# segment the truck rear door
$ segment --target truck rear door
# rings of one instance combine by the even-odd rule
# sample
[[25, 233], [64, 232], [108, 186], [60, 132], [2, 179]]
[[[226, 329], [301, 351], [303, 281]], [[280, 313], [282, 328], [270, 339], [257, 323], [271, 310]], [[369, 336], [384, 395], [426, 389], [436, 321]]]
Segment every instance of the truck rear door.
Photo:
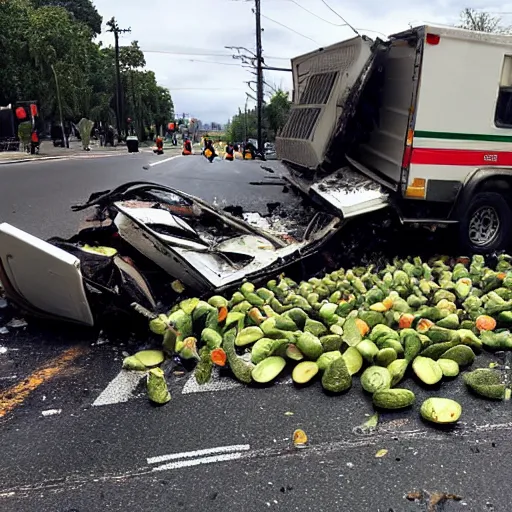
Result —
[[292, 64], [294, 87], [294, 100], [289, 118], [276, 140], [277, 155], [279, 159], [310, 171], [317, 169], [323, 164], [330, 146], [336, 134], [341, 132], [357, 104], [358, 95], [362, 89], [370, 72], [375, 55], [373, 50], [374, 42], [365, 37], [356, 37], [293, 59]]
[[292, 60], [294, 84], [294, 101], [288, 121], [276, 141], [277, 156], [287, 164], [285, 171], [286, 177], [296, 186], [346, 218], [385, 207], [388, 203], [388, 192], [372, 177], [366, 176], [348, 166], [343, 157], [352, 143], [345, 135], [349, 123], [357, 110], [360, 96], [372, 74], [380, 45], [364, 37], [357, 37], [296, 58]]

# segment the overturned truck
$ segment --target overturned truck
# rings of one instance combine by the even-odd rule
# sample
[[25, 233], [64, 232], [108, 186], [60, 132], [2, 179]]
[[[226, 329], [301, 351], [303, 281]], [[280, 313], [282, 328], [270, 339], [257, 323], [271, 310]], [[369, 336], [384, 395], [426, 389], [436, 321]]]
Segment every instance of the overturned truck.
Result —
[[86, 227], [70, 240], [54, 239], [44, 242], [8, 224], [0, 224], [0, 278], [10, 299], [33, 314], [92, 326], [107, 308], [126, 311], [135, 303], [150, 311], [157, 312], [166, 293], [183, 286], [198, 293], [211, 294], [238, 287], [246, 279], [255, 280], [277, 274], [292, 263], [317, 253], [351, 218], [382, 209], [393, 211], [403, 224], [423, 226], [455, 226], [467, 253], [487, 253], [505, 248], [511, 237], [512, 152], [508, 149], [512, 139], [512, 111], [510, 98], [512, 83], [512, 37], [425, 25], [393, 36], [385, 42], [361, 36], [293, 59], [294, 99], [291, 114], [276, 143], [280, 174], [311, 202], [286, 221], [270, 218], [263, 225], [248, 218], [239, 218], [180, 191], [154, 183], [132, 182], [113, 190], [93, 194], [85, 204], [74, 207], [74, 211], [93, 210]]

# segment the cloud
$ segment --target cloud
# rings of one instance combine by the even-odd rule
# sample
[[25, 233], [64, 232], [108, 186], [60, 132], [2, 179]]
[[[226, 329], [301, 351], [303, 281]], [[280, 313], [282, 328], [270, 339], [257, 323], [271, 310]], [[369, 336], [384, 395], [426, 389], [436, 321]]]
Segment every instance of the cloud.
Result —
[[[253, 2], [240, 0], [194, 0], [190, 3], [165, 0], [153, 0], [146, 4], [137, 0], [92, 0], [105, 21], [115, 15], [121, 28], [131, 28], [132, 32], [121, 37], [121, 45], [137, 39], [145, 53], [148, 68], [154, 70], [160, 84], [170, 89], [177, 112], [186, 113], [199, 118], [204, 122], [225, 122], [245, 104], [248, 87], [244, 82], [254, 78], [231, 57], [231, 52], [224, 46], [243, 46], [254, 52], [255, 46]], [[262, 36], [265, 59], [268, 66], [288, 67], [290, 58], [353, 36], [351, 28], [335, 26], [344, 23], [319, 0], [262, 0], [262, 26], [264, 30]], [[411, 24], [415, 26], [425, 22], [447, 24], [457, 24], [461, 10], [467, 5], [463, 0], [434, 0], [430, 2], [411, 0], [405, 4], [402, 0], [370, 0], [363, 2], [356, 0], [326, 0], [328, 4], [359, 30], [371, 37], [387, 35], [405, 30]], [[292, 90], [291, 73], [270, 71], [265, 73], [265, 79], [270, 85]], [[475, 8], [490, 11], [512, 11], [512, 5], [496, 5], [489, 1], [480, 0], [470, 4]], [[113, 43], [112, 34], [104, 33], [99, 38], [106, 43]], [[308, 13], [297, 4], [315, 13]], [[286, 25], [295, 32], [285, 28], [277, 23]], [[153, 53], [162, 50], [169, 53]], [[510, 22], [510, 16], [503, 21]], [[320, 20], [315, 14], [327, 21]]]

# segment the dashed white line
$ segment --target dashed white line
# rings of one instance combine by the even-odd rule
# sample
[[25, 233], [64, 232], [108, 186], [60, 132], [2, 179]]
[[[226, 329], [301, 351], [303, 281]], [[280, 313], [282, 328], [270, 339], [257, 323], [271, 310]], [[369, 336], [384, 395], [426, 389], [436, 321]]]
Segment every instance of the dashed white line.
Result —
[[217, 447], [186, 452], [176, 453], [165, 455], [147, 458], [147, 464], [157, 464], [161, 462], [170, 461], [168, 460], [186, 459], [217, 454], [226, 453], [232, 453], [236, 452], [247, 451], [250, 449], [250, 445], [246, 444], [241, 445], [233, 445]]
[[166, 159], [160, 160], [147, 165], [147, 167], [153, 167], [173, 160], [177, 158], [181, 158], [183, 156], [181, 155], [176, 155]]
[[153, 468], [153, 471], [161, 471], [181, 468], [195, 466], [203, 464], [208, 464], [220, 462], [225, 461], [241, 459], [244, 454], [240, 452], [231, 453], [220, 455], [189, 460], [184, 460], [172, 462], [164, 465]]
[[126, 402], [133, 397], [133, 393], [140, 381], [146, 374], [146, 372], [140, 372], [124, 370], [121, 370], [119, 374], [114, 378], [97, 398], [92, 405], [97, 406], [110, 405], [118, 403]]

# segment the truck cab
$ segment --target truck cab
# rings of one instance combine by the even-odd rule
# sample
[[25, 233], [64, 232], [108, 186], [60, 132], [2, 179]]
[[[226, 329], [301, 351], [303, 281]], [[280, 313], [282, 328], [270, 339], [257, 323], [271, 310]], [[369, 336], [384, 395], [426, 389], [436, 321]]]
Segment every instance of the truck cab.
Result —
[[512, 233], [512, 37], [447, 27], [422, 26], [391, 36], [387, 42], [359, 36], [293, 59], [294, 98], [290, 116], [276, 142], [277, 155], [286, 165], [288, 180], [346, 218], [381, 208], [394, 207], [402, 222], [423, 225], [456, 225], [462, 246], [471, 252], [486, 253], [504, 248], [510, 241]]

